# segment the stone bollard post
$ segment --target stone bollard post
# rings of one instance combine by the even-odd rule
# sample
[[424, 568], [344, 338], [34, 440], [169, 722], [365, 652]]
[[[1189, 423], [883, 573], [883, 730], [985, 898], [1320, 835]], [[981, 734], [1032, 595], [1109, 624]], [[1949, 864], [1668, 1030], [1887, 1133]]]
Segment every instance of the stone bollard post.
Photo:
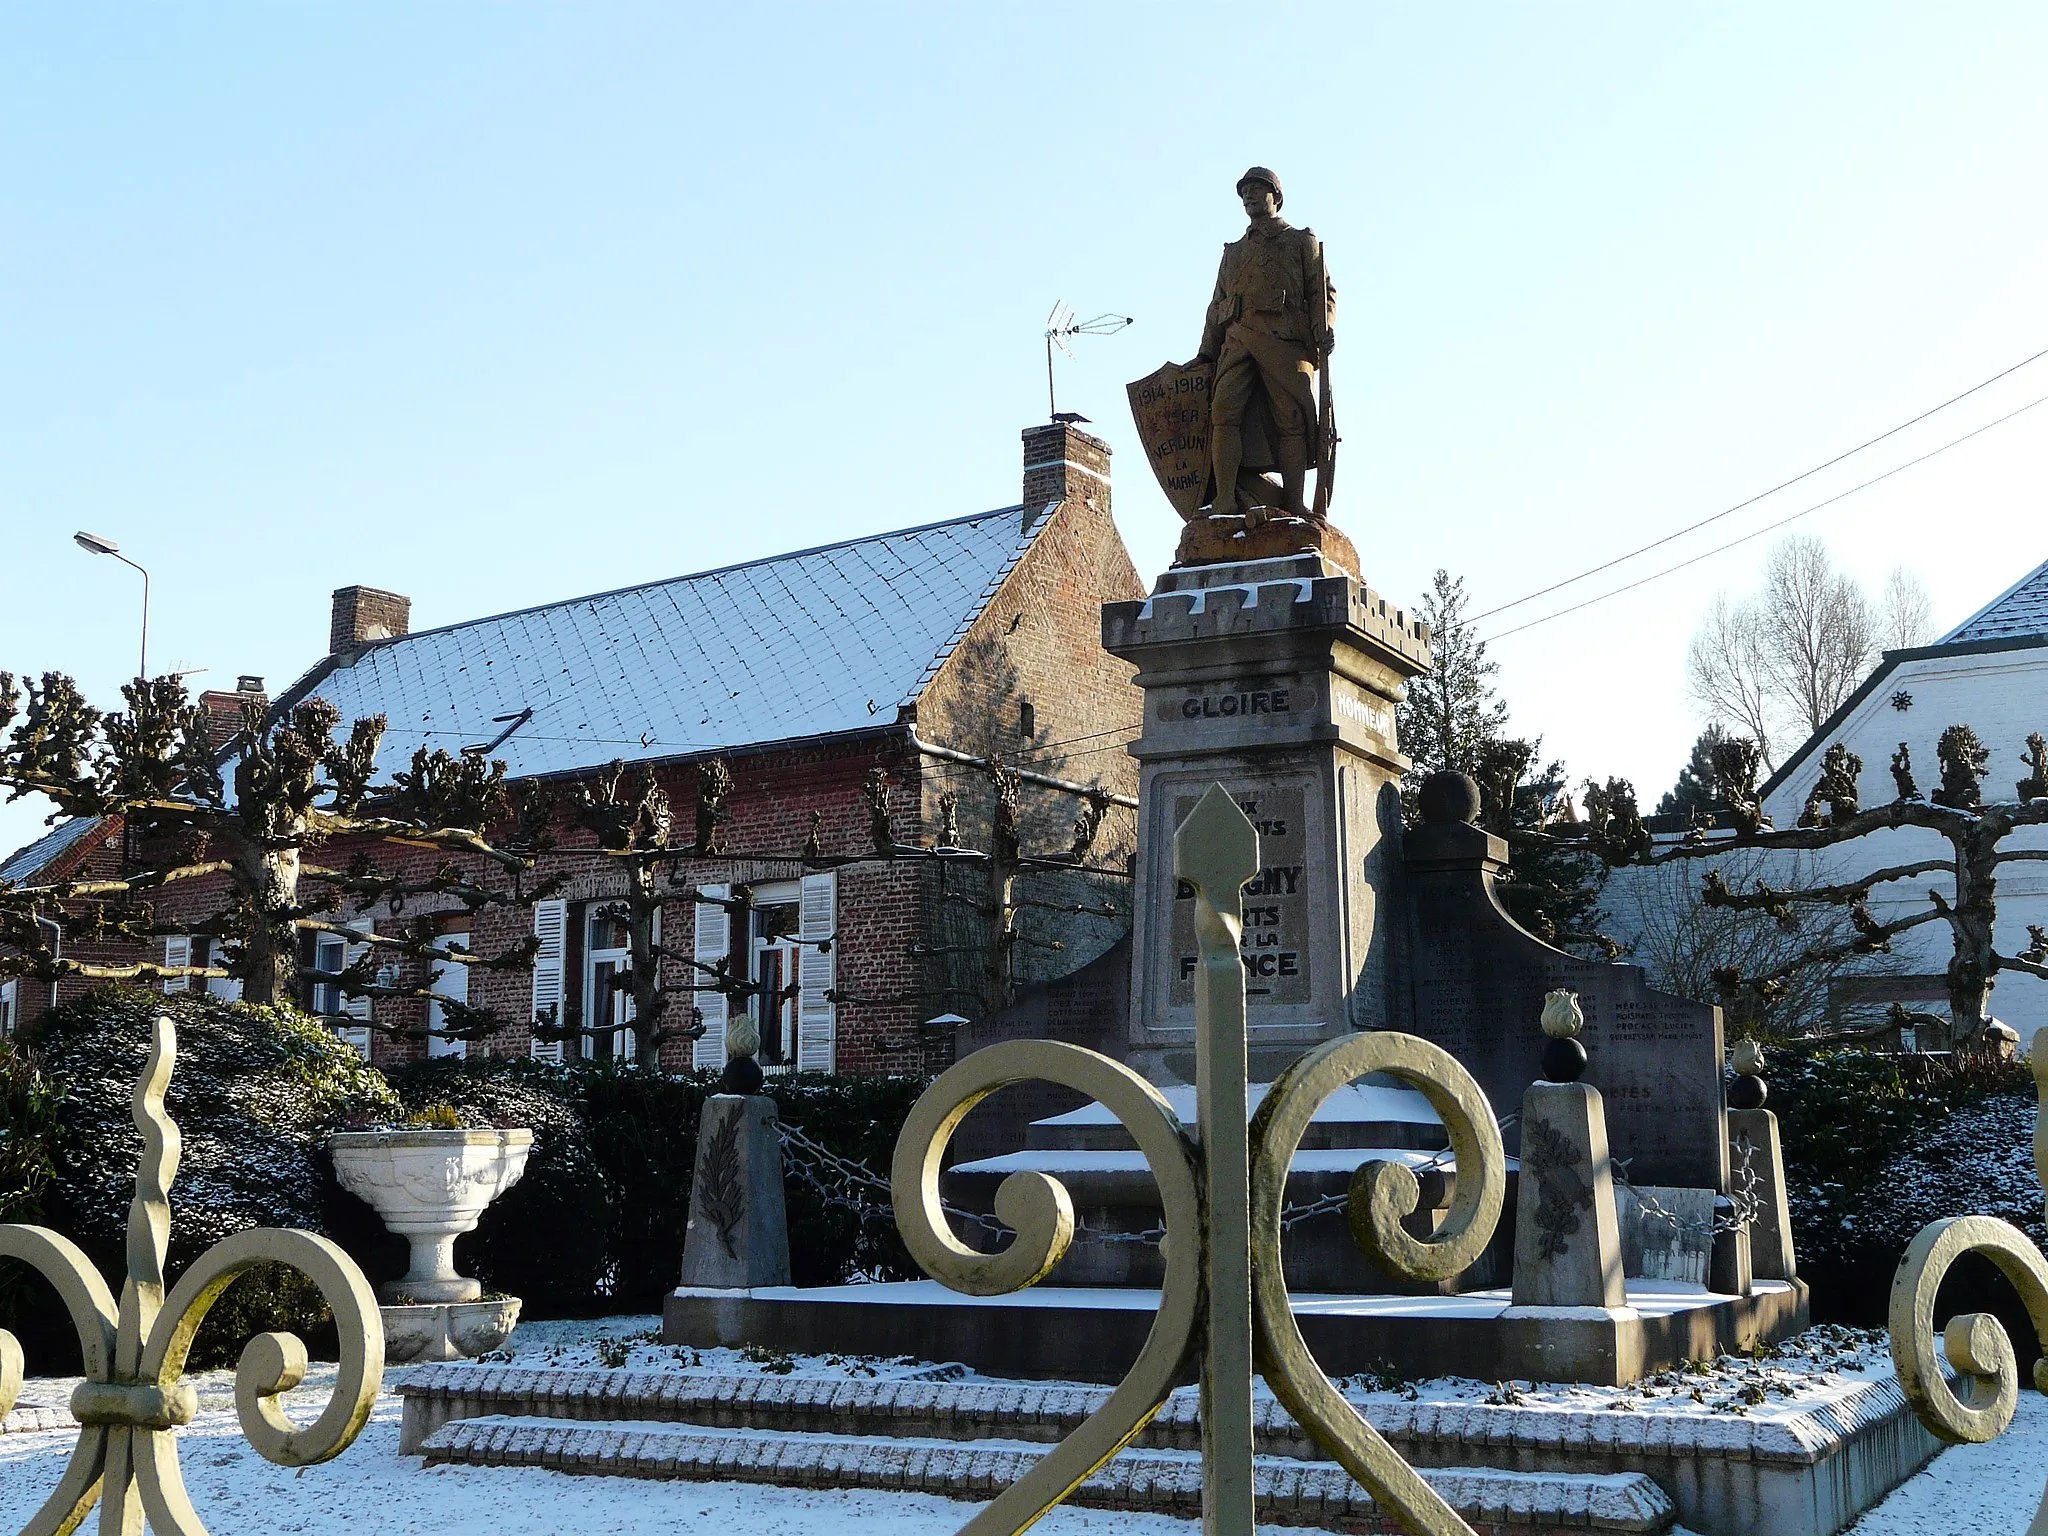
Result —
[[790, 1284], [790, 1260], [776, 1104], [770, 1097], [720, 1094], [705, 1099], [699, 1130], [682, 1269], [683, 1287], [740, 1290]]
[[1782, 1148], [1775, 1115], [1763, 1107], [1769, 1090], [1762, 1077], [1763, 1055], [1753, 1040], [1737, 1044], [1730, 1057], [1738, 1076], [1729, 1093], [1728, 1121], [1732, 1177], [1742, 1181], [1742, 1168], [1748, 1167], [1749, 1179], [1736, 1189], [1737, 1195], [1754, 1201], [1754, 1209], [1746, 1235], [1751, 1278], [1788, 1282], [1796, 1278], [1796, 1264]]
[[1628, 1307], [1602, 1097], [1598, 1090], [1577, 1080], [1588, 1064], [1584, 1046], [1576, 1037], [1583, 1021], [1572, 993], [1556, 990], [1546, 998], [1542, 1024], [1550, 1040], [1541, 1064], [1546, 1080], [1531, 1085], [1522, 1099], [1520, 1171], [1512, 1295], [1514, 1309], [1584, 1307], [1618, 1310]]

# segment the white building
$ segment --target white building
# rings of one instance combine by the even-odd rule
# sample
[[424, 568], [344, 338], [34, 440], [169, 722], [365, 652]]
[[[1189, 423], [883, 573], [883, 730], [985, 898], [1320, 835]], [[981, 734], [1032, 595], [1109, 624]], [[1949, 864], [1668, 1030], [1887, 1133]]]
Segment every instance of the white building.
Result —
[[[2010, 800], [2029, 769], [2021, 759], [2029, 733], [2048, 732], [2048, 563], [2043, 564], [1951, 632], [1929, 646], [1886, 652], [1880, 664], [1824, 725], [1761, 787], [1764, 807], [1779, 828], [1796, 826], [1829, 747], [1839, 742], [1862, 759], [1861, 801], [1867, 807], [1890, 801], [1897, 793], [1889, 766], [1903, 744], [1923, 795], [1940, 784], [1936, 744], [1945, 727], [1965, 723], [1992, 751], [1992, 769], [1983, 786], [1986, 800]], [[1842, 1003], [1892, 1001], [1947, 1014], [1944, 973], [1951, 950], [1948, 926], [1935, 921], [1896, 937], [1893, 950], [1907, 965], [1904, 974], [1844, 979]], [[1997, 949], [2010, 956], [2028, 948], [2028, 924], [2048, 924], [2048, 861], [2004, 865], [1998, 883]], [[1828, 856], [1834, 878], [1848, 880], [1862, 872], [1949, 855], [1948, 841], [1924, 829], [1906, 828], [1877, 833], [1834, 848]], [[2048, 1024], [2048, 981], [2006, 971], [1997, 977], [1990, 1010], [2026, 1038]], [[1878, 886], [1869, 903], [1873, 916], [1886, 923], [1929, 909], [1929, 889], [1952, 895], [1952, 880], [1925, 876]], [[2048, 849], [2048, 827], [2015, 832], [2005, 847]]]

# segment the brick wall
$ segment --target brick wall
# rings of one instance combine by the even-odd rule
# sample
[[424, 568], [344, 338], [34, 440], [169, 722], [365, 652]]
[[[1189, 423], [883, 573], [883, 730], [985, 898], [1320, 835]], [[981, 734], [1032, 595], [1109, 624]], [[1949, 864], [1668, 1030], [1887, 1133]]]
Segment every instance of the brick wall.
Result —
[[[1025, 517], [1059, 501], [1032, 546], [942, 666], [906, 726], [934, 743], [982, 756], [993, 752], [1038, 771], [1135, 795], [1138, 770], [1123, 748], [1141, 723], [1132, 668], [1101, 650], [1099, 606], [1145, 593], [1109, 515], [1108, 445], [1058, 423], [1024, 433]], [[852, 1072], [918, 1071], [950, 1060], [950, 1042], [926, 1042], [919, 1023], [942, 1013], [977, 1014], [988, 925], [973, 906], [987, 897], [986, 871], [972, 864], [906, 860], [847, 864], [838, 870], [837, 1068]], [[800, 851], [819, 812], [826, 852], [859, 855], [871, 850], [863, 785], [871, 768], [884, 767], [895, 835], [905, 843], [932, 840], [942, 792], [957, 793], [962, 844], [986, 848], [990, 807], [985, 774], [916, 752], [904, 727], [831, 744], [733, 754], [723, 840], [739, 855]], [[1039, 901], [1113, 903], [1121, 916], [1106, 920], [1029, 911], [1015, 973], [1025, 982], [1073, 973], [1129, 931], [1129, 880], [1059, 874], [1023, 877], [1021, 890]], [[562, 898], [576, 903], [624, 893], [624, 872], [564, 817], [544, 873], [563, 877]], [[428, 849], [344, 841], [307, 851], [307, 863], [342, 869], [361, 851], [382, 871], [422, 882], [445, 864], [494, 886], [502, 879], [476, 862]], [[519, 1021], [470, 1050], [523, 1056], [530, 1048], [531, 974], [471, 969], [468, 1001]], [[331, 644], [336, 651], [408, 630], [410, 600], [370, 587], [335, 592]], [[1078, 803], [1069, 795], [1026, 786], [1021, 810], [1026, 851], [1057, 851], [1070, 845]], [[684, 886], [790, 879], [802, 872], [796, 861], [735, 858], [681, 865]], [[455, 899], [427, 897], [372, 913], [377, 932], [428, 938], [464, 909]], [[501, 954], [533, 931], [530, 906], [479, 910], [472, 919], [469, 947], [480, 955]], [[220, 876], [180, 883], [157, 899], [160, 917], [178, 924], [221, 909], [228, 884]], [[1111, 808], [1089, 862], [1119, 868], [1135, 850], [1133, 813]], [[658, 768], [681, 830], [692, 826], [698, 765], [683, 762]], [[680, 896], [663, 908], [664, 941], [686, 954], [694, 928], [694, 903]], [[72, 863], [108, 875], [120, 867], [119, 835], [91, 839]], [[385, 999], [374, 1004], [378, 1023], [409, 1029], [426, 1023], [425, 1001]], [[392, 1063], [426, 1055], [425, 1041], [373, 1036], [373, 1059]], [[161, 940], [143, 950], [72, 951], [103, 962], [163, 957]], [[208, 696], [223, 727], [240, 722], [238, 696]], [[427, 962], [393, 956], [400, 980], [424, 981]], [[689, 1043], [670, 1042], [663, 1061], [687, 1064]], [[686, 984], [690, 967], [674, 959], [663, 979]]]
[[[1139, 768], [1124, 748], [1141, 727], [1142, 696], [1132, 681], [1136, 669], [1101, 649], [1100, 605], [1144, 596], [1145, 592], [1107, 509], [1106, 494], [1068, 497], [937, 674], [917, 706], [917, 733], [928, 742], [982, 756], [1000, 752], [1011, 763], [1049, 775], [1135, 797]], [[1130, 931], [1130, 880], [1040, 873], [1020, 878], [1020, 894], [1055, 904], [1115, 905], [1120, 916], [1110, 919], [1028, 909], [1021, 917], [1013, 974], [1023, 984], [1073, 973]], [[957, 793], [963, 842], [985, 848], [992, 804], [985, 776], [964, 765], [929, 762], [928, 816], [936, 817], [939, 792]], [[1056, 852], [1070, 845], [1080, 801], [1068, 794], [1026, 784], [1021, 791], [1022, 843], [1027, 852]], [[934, 911], [938, 944], [957, 953], [949, 968], [953, 985], [965, 986], [980, 957], [972, 951], [987, 922], [959, 900], [945, 900]], [[1112, 806], [1088, 860], [1094, 866], [1121, 867], [1135, 853], [1135, 813]], [[1107, 447], [1064, 427], [1026, 433], [1027, 467], [1038, 436], [1059, 430], [1069, 443], [1094, 444], [1106, 468]]]

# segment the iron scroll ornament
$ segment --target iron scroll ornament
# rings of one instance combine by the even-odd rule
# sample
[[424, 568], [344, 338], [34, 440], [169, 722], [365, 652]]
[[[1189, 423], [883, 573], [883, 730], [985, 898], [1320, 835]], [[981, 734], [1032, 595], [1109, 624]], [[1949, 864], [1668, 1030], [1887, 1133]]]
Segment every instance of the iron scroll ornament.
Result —
[[[2004, 1326], [1990, 1314], [1962, 1314], [1950, 1320], [1939, 1335], [1958, 1386], [1950, 1385], [1936, 1351], [1935, 1304], [1943, 1280], [1962, 1256], [1972, 1253], [1993, 1263], [2019, 1293], [2038, 1339], [2048, 1344], [2048, 1262], [2025, 1232], [2002, 1220], [1974, 1215], [1933, 1221], [1914, 1237], [1895, 1274], [1888, 1319], [1895, 1368], [1904, 1394], [1924, 1426], [1938, 1438], [1952, 1444], [1989, 1442], [2005, 1432], [2016, 1412], [2019, 1384], [2017, 1357]], [[2040, 1103], [2033, 1140], [2037, 1176], [2048, 1191], [2048, 1028], [2035, 1033], [2030, 1052]], [[2048, 1491], [2044, 1494], [2027, 1536], [2048, 1536]], [[2048, 1357], [2034, 1364], [2035, 1388], [2048, 1395]]]
[[1084, 1093], [1110, 1111], [1137, 1143], [1161, 1192], [1165, 1232], [1160, 1306], [1136, 1363], [1101, 1409], [962, 1528], [961, 1536], [1017, 1536], [1068, 1496], [1144, 1430], [1192, 1360], [1201, 1362], [1204, 1536], [1253, 1536], [1251, 1380], [1254, 1360], [1289, 1411], [1411, 1536], [1474, 1536], [1471, 1528], [1348, 1403], [1310, 1356], [1294, 1319], [1281, 1257], [1281, 1212], [1288, 1167], [1318, 1106], [1367, 1072], [1386, 1072], [1424, 1092], [1449, 1131], [1458, 1171], [1450, 1212], [1437, 1230], [1418, 1240], [1401, 1225], [1419, 1203], [1419, 1184], [1407, 1168], [1371, 1161], [1354, 1176], [1349, 1203], [1353, 1236], [1375, 1265], [1415, 1281], [1439, 1280], [1468, 1267], [1491, 1238], [1502, 1210], [1507, 1166], [1499, 1131], [1483, 1091], [1455, 1059], [1427, 1041], [1391, 1032], [1355, 1035], [1311, 1050], [1277, 1079], [1248, 1130], [1244, 972], [1240, 958], [1242, 886], [1258, 871], [1257, 832], [1221, 786], [1213, 786], [1175, 835], [1176, 876], [1195, 890], [1198, 1132], [1192, 1135], [1158, 1091], [1131, 1069], [1091, 1050], [1046, 1040], [1011, 1041], [976, 1052], [942, 1074], [915, 1104], [896, 1146], [891, 1182], [897, 1222], [912, 1257], [939, 1283], [974, 1296], [1020, 1291], [1050, 1274], [1073, 1240], [1074, 1212], [1065, 1186], [1042, 1172], [1012, 1173], [997, 1190], [996, 1215], [1018, 1235], [1001, 1254], [971, 1250], [951, 1232], [938, 1192], [947, 1142], [973, 1107], [1002, 1086], [1036, 1078]]
[[[197, 1395], [183, 1376], [191, 1346], [209, 1310], [237, 1277], [262, 1264], [284, 1264], [314, 1282], [333, 1314], [341, 1347], [337, 1385], [319, 1418], [303, 1429], [286, 1417], [278, 1400], [307, 1374], [304, 1342], [289, 1333], [261, 1333], [243, 1348], [236, 1372], [235, 1399], [242, 1430], [256, 1452], [275, 1464], [298, 1468], [330, 1460], [352, 1444], [367, 1422], [382, 1380], [383, 1330], [376, 1299], [364, 1275], [343, 1250], [324, 1237], [298, 1230], [254, 1229], [231, 1235], [205, 1251], [167, 1292], [164, 1274], [170, 1225], [169, 1191], [180, 1158], [181, 1138], [163, 1103], [177, 1054], [173, 1021], [160, 1015], [133, 1099], [134, 1119], [145, 1141], [127, 1228], [127, 1272], [118, 1302], [83, 1250], [55, 1231], [28, 1225], [0, 1225], [0, 1256], [21, 1260], [54, 1285], [80, 1338], [85, 1377], [70, 1401], [81, 1434], [58, 1485], [19, 1536], [67, 1536], [103, 1503], [100, 1530], [108, 1536], [141, 1536], [145, 1524], [159, 1536], [207, 1536], [182, 1480], [175, 1432], [197, 1414]], [[22, 1386], [23, 1356], [17, 1339], [0, 1329], [0, 1416], [11, 1410]]]

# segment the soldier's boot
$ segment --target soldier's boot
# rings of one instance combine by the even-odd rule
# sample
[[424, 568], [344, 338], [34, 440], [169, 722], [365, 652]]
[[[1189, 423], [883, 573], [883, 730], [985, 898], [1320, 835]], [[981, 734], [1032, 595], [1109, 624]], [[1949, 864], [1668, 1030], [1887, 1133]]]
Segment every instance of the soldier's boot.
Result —
[[1238, 491], [1239, 471], [1242, 459], [1242, 439], [1240, 429], [1236, 424], [1217, 424], [1212, 426], [1213, 455], [1216, 495], [1212, 509], [1213, 515], [1236, 515], [1239, 511]]
[[1307, 467], [1307, 444], [1304, 434], [1279, 436], [1275, 447], [1282, 478], [1282, 500], [1287, 514], [1297, 518], [1307, 517], [1304, 499]]

